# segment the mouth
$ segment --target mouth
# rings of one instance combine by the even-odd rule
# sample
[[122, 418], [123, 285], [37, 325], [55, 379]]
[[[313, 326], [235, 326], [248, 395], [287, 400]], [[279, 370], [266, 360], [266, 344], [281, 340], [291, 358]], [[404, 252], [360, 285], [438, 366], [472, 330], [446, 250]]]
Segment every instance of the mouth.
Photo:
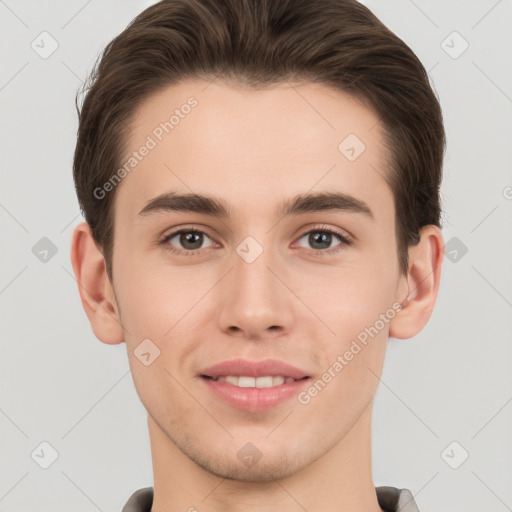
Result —
[[260, 377], [229, 375], [213, 377], [206, 375], [201, 375], [202, 378], [212, 380], [218, 382], [225, 382], [233, 386], [244, 388], [256, 388], [260, 389], [265, 388], [271, 388], [302, 380], [310, 379], [310, 376], [306, 376], [296, 380], [295, 378], [281, 375], [270, 376], [258, 376]]
[[221, 375], [217, 377], [212, 377], [208, 375], [201, 375], [202, 378], [212, 380], [216, 382], [225, 382], [231, 385], [240, 388], [256, 388], [260, 389], [267, 388], [273, 388], [301, 380], [309, 379], [312, 377], [306, 376], [299, 379], [295, 379], [292, 377], [287, 377], [283, 375], [266, 375], [259, 377], [252, 377], [249, 375]]
[[[241, 359], [225, 360], [201, 371], [201, 376], [208, 377], [213, 379], [233, 377], [242, 378], [242, 388], [244, 382], [251, 383], [251, 378], [257, 379], [262, 378], [266, 379], [260, 381], [263, 383], [269, 383], [268, 377], [282, 377], [286, 380], [291, 378], [295, 380], [300, 380], [311, 375], [309, 373], [282, 361], [275, 359], [267, 359], [259, 361], [253, 361]], [[244, 387], [255, 387], [252, 384]], [[268, 385], [262, 387], [269, 387]]]
[[202, 371], [199, 376], [213, 396], [218, 398], [232, 407], [252, 412], [260, 412], [274, 407], [299, 393], [312, 376], [301, 370], [281, 361], [269, 359], [255, 362], [237, 359], [220, 363]]

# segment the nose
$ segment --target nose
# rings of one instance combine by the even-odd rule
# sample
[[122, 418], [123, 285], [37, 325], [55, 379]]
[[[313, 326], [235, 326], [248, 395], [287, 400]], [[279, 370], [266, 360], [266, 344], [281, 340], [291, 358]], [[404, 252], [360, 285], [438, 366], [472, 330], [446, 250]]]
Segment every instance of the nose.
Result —
[[290, 275], [285, 266], [272, 253], [271, 249], [265, 249], [253, 260], [244, 253], [244, 249], [255, 250], [250, 245], [237, 248], [239, 252], [234, 252], [232, 260], [233, 268], [222, 282], [218, 297], [218, 320], [219, 328], [225, 333], [253, 340], [259, 340], [279, 337], [290, 331], [295, 320], [295, 307], [293, 294], [286, 284], [290, 279]]

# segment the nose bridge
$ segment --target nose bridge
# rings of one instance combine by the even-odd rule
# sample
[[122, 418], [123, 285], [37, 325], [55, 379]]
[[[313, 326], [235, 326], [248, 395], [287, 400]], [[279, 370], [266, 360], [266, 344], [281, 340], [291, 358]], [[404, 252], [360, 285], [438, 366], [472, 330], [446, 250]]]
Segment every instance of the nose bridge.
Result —
[[271, 240], [272, 236], [261, 237], [262, 243], [253, 236], [247, 236], [235, 249], [232, 261], [233, 268], [230, 274], [229, 282], [226, 293], [221, 302], [221, 310], [219, 321], [223, 330], [238, 331], [244, 331], [246, 336], [253, 337], [268, 336], [277, 329], [281, 332], [288, 329], [292, 320], [292, 305], [289, 297], [290, 293], [280, 280], [274, 275], [280, 273], [279, 255], [274, 251]]
[[274, 277], [270, 269], [275, 266], [276, 256], [269, 244], [270, 237], [266, 238], [265, 247], [252, 236], [248, 236], [236, 247], [234, 259], [234, 268], [233, 270], [236, 286], [240, 288], [240, 292], [244, 294], [249, 292], [249, 296], [257, 296], [263, 293], [266, 297], [276, 284], [272, 282]]

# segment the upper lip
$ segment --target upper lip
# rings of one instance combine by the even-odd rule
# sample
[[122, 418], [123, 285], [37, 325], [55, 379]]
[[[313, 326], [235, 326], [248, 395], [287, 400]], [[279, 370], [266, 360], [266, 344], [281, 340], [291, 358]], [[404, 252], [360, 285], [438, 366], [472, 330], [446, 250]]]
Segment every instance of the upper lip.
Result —
[[290, 377], [297, 380], [310, 376], [307, 373], [282, 361], [274, 359], [269, 359], [258, 361], [252, 361], [241, 359], [233, 359], [216, 364], [203, 370], [200, 375], [216, 378], [222, 376], [250, 376], [254, 377], [269, 376], [277, 376]]

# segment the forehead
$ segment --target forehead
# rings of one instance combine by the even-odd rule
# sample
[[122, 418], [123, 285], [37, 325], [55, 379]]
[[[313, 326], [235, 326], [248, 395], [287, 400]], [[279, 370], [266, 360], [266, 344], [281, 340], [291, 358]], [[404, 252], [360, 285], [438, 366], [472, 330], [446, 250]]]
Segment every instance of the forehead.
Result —
[[124, 164], [131, 160], [116, 196], [116, 208], [123, 208], [126, 215], [136, 215], [148, 200], [168, 191], [203, 194], [226, 198], [234, 212], [252, 208], [262, 212], [288, 197], [307, 192], [340, 191], [373, 203], [376, 208], [389, 206], [392, 196], [385, 179], [388, 152], [383, 144], [382, 127], [376, 114], [353, 97], [322, 84], [277, 84], [257, 90], [220, 81], [209, 82], [196, 80], [182, 82], [162, 90], [143, 103], [133, 116]]

